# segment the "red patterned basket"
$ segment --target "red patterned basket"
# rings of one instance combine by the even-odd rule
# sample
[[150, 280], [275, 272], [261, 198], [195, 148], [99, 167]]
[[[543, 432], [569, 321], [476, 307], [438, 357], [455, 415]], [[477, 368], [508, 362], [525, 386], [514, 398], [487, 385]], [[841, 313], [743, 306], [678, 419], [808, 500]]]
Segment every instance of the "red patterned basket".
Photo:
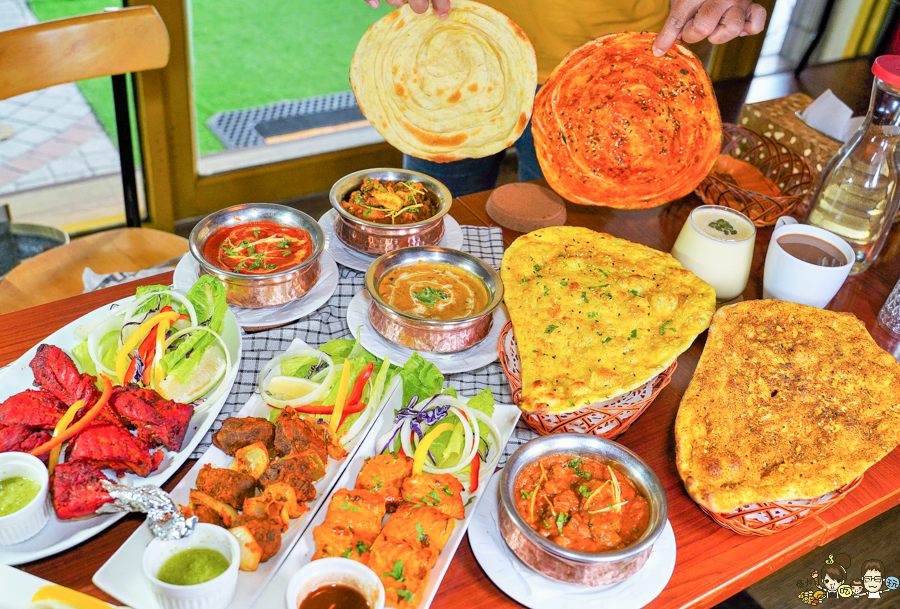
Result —
[[[523, 412], [522, 419], [537, 433], [543, 435], [554, 433], [571, 433], [590, 434], [612, 439], [625, 432], [670, 381], [671, 377], [677, 366], [677, 360], [664, 371], [638, 388], [615, 398], [568, 413], [551, 415], [540, 415]], [[500, 362], [510, 385], [514, 402], [518, 404], [521, 398], [522, 388], [520, 359], [511, 321], [507, 321], [501, 332], [498, 344]]]
[[714, 513], [700, 506], [716, 523], [739, 534], [764, 536], [773, 534], [787, 529], [830, 508], [862, 482], [862, 475], [849, 483], [816, 499], [768, 502], [743, 506], [728, 514]]

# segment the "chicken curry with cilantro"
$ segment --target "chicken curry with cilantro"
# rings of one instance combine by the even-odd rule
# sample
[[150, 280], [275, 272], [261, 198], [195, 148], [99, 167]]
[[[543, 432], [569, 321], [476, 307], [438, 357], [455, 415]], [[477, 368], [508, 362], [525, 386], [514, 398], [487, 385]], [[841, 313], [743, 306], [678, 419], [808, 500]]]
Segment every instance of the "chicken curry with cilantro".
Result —
[[286, 226], [271, 222], [252, 222], [219, 228], [207, 239], [203, 248], [203, 255], [206, 260], [225, 271], [249, 275], [261, 275], [274, 273], [294, 267], [304, 262], [311, 254], [313, 250], [312, 240], [308, 232], [296, 227]]
[[410, 181], [384, 181], [366, 177], [358, 190], [353, 191], [342, 203], [342, 208], [352, 215], [364, 221], [380, 224], [402, 225], [415, 223], [429, 219], [437, 213], [439, 206], [436, 196], [421, 183]]
[[650, 511], [648, 502], [639, 492], [632, 481], [611, 465], [583, 456], [559, 454], [543, 457], [525, 467], [516, 480], [514, 489], [516, 506], [520, 515], [535, 531], [556, 544], [579, 552], [598, 553], [625, 548], [642, 537], [649, 525]]
[[438, 320], [446, 321], [471, 317], [480, 313], [490, 301], [488, 290], [482, 281], [468, 270], [440, 263], [419, 262], [419, 263], [393, 269], [383, 277], [378, 286], [378, 292], [387, 304], [399, 312], [419, 319]]

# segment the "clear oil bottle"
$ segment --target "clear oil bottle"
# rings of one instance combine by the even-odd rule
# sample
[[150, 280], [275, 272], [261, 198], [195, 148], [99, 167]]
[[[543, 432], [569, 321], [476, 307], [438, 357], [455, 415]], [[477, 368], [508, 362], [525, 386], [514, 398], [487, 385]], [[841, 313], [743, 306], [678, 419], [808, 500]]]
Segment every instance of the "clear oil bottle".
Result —
[[830, 231], [844, 238], [854, 250], [856, 258], [851, 274], [862, 273], [874, 262], [884, 245], [900, 202], [900, 191], [897, 187], [898, 176], [897, 143], [900, 139], [900, 56], [883, 56], [878, 58], [873, 66], [874, 82], [869, 109], [866, 119], [857, 131], [828, 163], [813, 194], [805, 222]]

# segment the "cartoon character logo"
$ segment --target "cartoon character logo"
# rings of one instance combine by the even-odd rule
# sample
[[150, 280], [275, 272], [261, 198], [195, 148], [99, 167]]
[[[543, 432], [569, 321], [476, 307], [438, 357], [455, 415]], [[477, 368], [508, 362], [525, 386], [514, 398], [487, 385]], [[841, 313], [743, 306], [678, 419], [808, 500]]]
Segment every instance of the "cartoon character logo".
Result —
[[846, 554], [841, 553], [836, 555], [830, 554], [820, 569], [810, 568], [810, 579], [798, 581], [797, 588], [808, 588], [799, 594], [798, 598], [807, 605], [818, 605], [832, 598], [881, 598], [885, 593], [900, 589], [900, 578], [894, 576], [886, 577], [884, 564], [880, 560], [872, 559], [864, 561], [860, 567], [858, 578], [850, 579], [848, 572], [851, 565], [851, 558]]

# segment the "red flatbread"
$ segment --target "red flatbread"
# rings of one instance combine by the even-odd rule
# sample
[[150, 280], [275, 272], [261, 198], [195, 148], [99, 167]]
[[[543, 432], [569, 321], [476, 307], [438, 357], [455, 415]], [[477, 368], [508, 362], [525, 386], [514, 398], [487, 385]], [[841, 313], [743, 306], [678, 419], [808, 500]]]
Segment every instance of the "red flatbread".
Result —
[[633, 209], [655, 207], [689, 194], [703, 179], [714, 165], [721, 146], [721, 119], [709, 76], [696, 56], [678, 42], [662, 57], [654, 57], [651, 46], [656, 34], [627, 32], [602, 36], [575, 49], [557, 66], [536, 97], [533, 116], [533, 131], [538, 160], [550, 186], [565, 198], [578, 203]]

